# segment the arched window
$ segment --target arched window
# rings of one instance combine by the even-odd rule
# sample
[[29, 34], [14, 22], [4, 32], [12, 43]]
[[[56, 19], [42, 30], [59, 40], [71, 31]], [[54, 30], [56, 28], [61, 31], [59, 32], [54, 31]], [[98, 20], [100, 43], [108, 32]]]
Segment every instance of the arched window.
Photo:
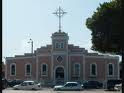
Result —
[[64, 43], [62, 42], [56, 42], [55, 45], [56, 48], [64, 48]]
[[31, 64], [26, 64], [25, 67], [25, 74], [26, 76], [30, 76], [31, 74]]
[[59, 43], [57, 41], [55, 47], [58, 48], [59, 48]]
[[65, 43], [61, 42], [61, 48], [64, 48], [64, 44]]
[[76, 63], [74, 65], [74, 75], [76, 76], [80, 76], [80, 64]]
[[16, 74], [16, 64], [14, 63], [13, 62], [10, 66], [10, 74], [11, 76], [15, 76]]
[[90, 75], [92, 76], [96, 76], [97, 74], [97, 65], [95, 64], [91, 64], [90, 67]]
[[111, 64], [108, 64], [108, 75], [111, 76], [112, 76], [114, 71], [113, 72], [114, 69], [113, 64], [109, 63]]
[[44, 76], [48, 75], [48, 65], [46, 64], [42, 64], [41, 67], [41, 75], [46, 75]]

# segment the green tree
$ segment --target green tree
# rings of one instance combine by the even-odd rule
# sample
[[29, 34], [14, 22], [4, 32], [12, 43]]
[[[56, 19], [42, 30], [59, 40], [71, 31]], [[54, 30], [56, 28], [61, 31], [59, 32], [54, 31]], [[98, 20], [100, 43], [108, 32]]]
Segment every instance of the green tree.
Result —
[[121, 25], [120, 24], [121, 12], [120, 5], [115, 1], [111, 1], [113, 2], [106, 2], [102, 4], [101, 3], [99, 8], [98, 6], [96, 13], [95, 11], [91, 18], [89, 18], [86, 20], [86, 24], [87, 28], [89, 28], [92, 32], [92, 50], [93, 50], [101, 52], [105, 52], [103, 53], [107, 52], [120, 53], [121, 49], [120, 41], [121, 30], [119, 30]]
[[[122, 15], [121, 0], [114, 0], [110, 2], [105, 2], [99, 6], [91, 17], [87, 18], [86, 23], [87, 28], [91, 30], [92, 40], [91, 38], [92, 42], [92, 46], [91, 49], [97, 51], [101, 52], [102, 53], [113, 53], [118, 54], [122, 56], [122, 65], [124, 65], [123, 58], [124, 58], [123, 54], [124, 56], [124, 51], [122, 45], [123, 43], [120, 41], [122, 40], [121, 36], [123, 35], [122, 32], [121, 28], [122, 24], [121, 21]], [[122, 78], [123, 78], [124, 73], [122, 71]], [[122, 92], [124, 92], [124, 90], [122, 87]], [[124, 85], [123, 83], [122, 86]], [[124, 69], [122, 70], [123, 71]]]

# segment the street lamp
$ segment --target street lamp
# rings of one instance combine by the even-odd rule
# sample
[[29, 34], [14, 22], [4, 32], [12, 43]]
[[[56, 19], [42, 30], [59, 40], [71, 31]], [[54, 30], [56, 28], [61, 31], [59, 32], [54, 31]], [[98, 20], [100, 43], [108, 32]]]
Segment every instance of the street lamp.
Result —
[[33, 40], [31, 38], [30, 41], [27, 43], [31, 43], [31, 52], [33, 55]]

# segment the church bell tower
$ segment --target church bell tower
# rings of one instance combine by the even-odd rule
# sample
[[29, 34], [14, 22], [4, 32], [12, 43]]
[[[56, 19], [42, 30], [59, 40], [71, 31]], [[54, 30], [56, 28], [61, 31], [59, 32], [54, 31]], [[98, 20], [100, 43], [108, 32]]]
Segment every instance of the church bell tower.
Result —
[[60, 7], [56, 10], [57, 11], [52, 14], [55, 14], [59, 19], [59, 28], [58, 32], [53, 33], [51, 39], [52, 37], [52, 50], [55, 51], [67, 51], [68, 49], [68, 42], [69, 38], [67, 33], [61, 31], [61, 18], [64, 17], [62, 16], [68, 12], [64, 12], [62, 8]]
[[52, 37], [52, 50], [55, 51], [67, 51], [68, 49], [68, 42], [69, 38], [67, 33], [63, 32], [55, 32], [54, 34], [53, 32], [51, 39]]

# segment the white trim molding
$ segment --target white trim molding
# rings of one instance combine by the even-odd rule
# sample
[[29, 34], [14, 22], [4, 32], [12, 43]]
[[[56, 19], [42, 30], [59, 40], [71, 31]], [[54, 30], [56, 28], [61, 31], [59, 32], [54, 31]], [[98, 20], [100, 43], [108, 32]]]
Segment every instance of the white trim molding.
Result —
[[66, 78], [66, 73], [65, 69], [63, 65], [58, 65], [54, 67], [54, 81], [56, 81], [56, 69], [60, 67], [63, 68], [64, 72], [64, 82]]
[[55, 44], [55, 48], [58, 49], [60, 47], [59, 42], [56, 41]]
[[[80, 77], [80, 63], [74, 63], [74, 76], [76, 76]], [[79, 71], [77, 76], [75, 65], [78, 65], [79, 67]]]
[[51, 56], [51, 53], [42, 53], [37, 55], [38, 57], [45, 56]]
[[95, 56], [91, 55], [92, 56], [87, 55], [84, 57], [89, 58], [98, 58], [111, 59], [118, 59], [118, 57], [111, 56], [107, 56], [101, 55], [102, 56], [98, 55], [98, 56], [93, 55]]
[[85, 55], [83, 55], [83, 79], [85, 82]]
[[7, 72], [8, 69], [8, 65], [6, 59], [5, 60], [5, 78], [8, 79], [8, 75], [7, 77], [8, 74], [8, 70]]
[[54, 50], [53, 55], [66, 55], [68, 53], [65, 51], [55, 51]]
[[[56, 61], [61, 63], [62, 61], [63, 63], [63, 57], [61, 55], [57, 55], [56, 60]], [[58, 57], [61, 57], [62, 58], [60, 62], [58, 59]]]
[[72, 72], [71, 68], [71, 64], [70, 60], [71, 62], [70, 57], [69, 55], [68, 58], [69, 56], [68, 61], [69, 59], [68, 64], [68, 68], [69, 66], [68, 71], [68, 80], [71, 80], [71, 76]]
[[[25, 76], [31, 76], [32, 74], [32, 67], [31, 63], [26, 63], [25, 66]], [[27, 71], [27, 65], [31, 66], [30, 67], [30, 73], [28, 75], [27, 73], [26, 69]]]
[[79, 52], [77, 53], [72, 53], [68, 55], [71, 56], [79, 56], [83, 57], [84, 53], [83, 55], [82, 51], [80, 55]]
[[[50, 70], [51, 74], [50, 72], [51, 76], [51, 80], [53, 81], [54, 84], [53, 77], [54, 77], [53, 74], [54, 74], [53, 69], [53, 54], [51, 57], [51, 72]], [[52, 53], [51, 52], [51, 54], [52, 54]]]
[[[16, 76], [16, 68], [16, 63], [11, 63], [10, 66], [10, 76], [15, 76]], [[15, 74], [13, 75], [12, 74], [12, 68], [13, 64], [15, 68], [15, 73], [14, 71]]]
[[[40, 68], [41, 74], [41, 76], [47, 76], [48, 76], [48, 64], [44, 63], [42, 63]], [[47, 74], [44, 75], [43, 72], [43, 65], [47, 66], [46, 67], [46, 71], [44, 72]]]
[[69, 40], [69, 37], [68, 36], [64, 36], [60, 37], [62, 36], [58, 37], [52, 36], [52, 40]]
[[[114, 64], [112, 63], [108, 63], [107, 66], [107, 76], [110, 77], [114, 77]], [[109, 65], [112, 65], [112, 75], [109, 74]]]
[[[35, 56], [29, 56], [25, 57], [27, 56], [24, 56], [20, 57], [7, 57], [6, 60], [10, 60], [19, 59], [27, 59], [32, 58], [30, 59], [35, 58], [37, 57]], [[18, 61], [17, 60], [17, 62], [18, 62]]]
[[[97, 64], [96, 63], [92, 63], [91, 65], [90, 63], [90, 77], [96, 77], [97, 76]], [[95, 65], [95, 73], [96, 75], [93, 75], [92, 72], [92, 65]]]
[[63, 47], [65, 46], [63, 40], [61, 43], [61, 49], [65, 48]]
[[58, 42], [60, 41], [55, 41], [55, 48], [58, 49], [63, 49], [64, 47], [64, 42], [62, 41]]
[[38, 60], [38, 56], [36, 56], [36, 80], [39, 81], [38, 79], [39, 73], [38, 74], [39, 70], [38, 63], [39, 65]]
[[66, 72], [67, 70], [66, 75], [66, 79], [68, 82], [69, 78], [69, 64], [68, 59], [68, 55], [67, 53], [66, 60]]
[[120, 68], [119, 64], [120, 66], [119, 62], [119, 58], [118, 61], [117, 65], [118, 65], [117, 69], [118, 71], [117, 78], [120, 79]]

